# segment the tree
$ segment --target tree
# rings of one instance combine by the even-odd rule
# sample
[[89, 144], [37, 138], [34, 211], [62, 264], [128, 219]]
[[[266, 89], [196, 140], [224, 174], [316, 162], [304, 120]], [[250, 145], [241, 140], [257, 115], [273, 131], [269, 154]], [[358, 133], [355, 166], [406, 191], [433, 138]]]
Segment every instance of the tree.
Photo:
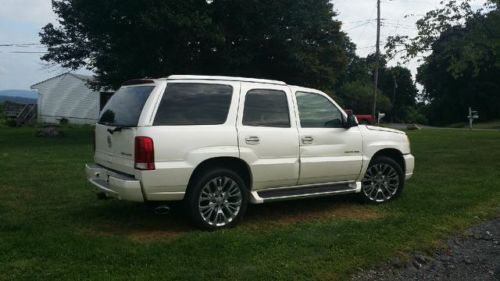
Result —
[[59, 18], [59, 27], [49, 23], [40, 31], [41, 41], [48, 49], [48, 53], [41, 58], [45, 61], [74, 69], [84, 67], [96, 72], [97, 86], [117, 87], [125, 80], [132, 78], [165, 76], [175, 73], [184, 73], [234, 75], [278, 79], [307, 86], [316, 87], [332, 93], [340, 75], [346, 68], [349, 52], [353, 50], [353, 45], [345, 34], [340, 31], [340, 22], [336, 21], [332, 4], [327, 0], [278, 0], [274, 1], [254, 0], [216, 0], [209, 4], [204, 0], [166, 1], [162, 0], [53, 0], [54, 11]]
[[[416, 102], [416, 98], [418, 91], [413, 81], [411, 73], [409, 69], [399, 66], [389, 68], [383, 55], [379, 63], [379, 87], [377, 107], [380, 111], [384, 112], [388, 115], [386, 121], [389, 118], [395, 121], [406, 121], [411, 108], [415, 107]], [[343, 76], [341, 76], [341, 84], [336, 92], [346, 106], [358, 113], [367, 113], [371, 112], [373, 91], [373, 72], [375, 59], [373, 53], [364, 58], [355, 56], [351, 59]], [[394, 81], [397, 85], [396, 93], [394, 90]]]
[[418, 35], [413, 38], [398, 36], [392, 37], [387, 45], [388, 52], [393, 55], [398, 52], [402, 52], [403, 58], [408, 59], [422, 55], [424, 64], [418, 70], [417, 81], [424, 86], [424, 99], [429, 105], [427, 109], [430, 122], [436, 124], [447, 124], [466, 120], [467, 111], [470, 106], [480, 111], [481, 120], [488, 120], [500, 117], [498, 109], [500, 105], [500, 59], [500, 12], [498, 5], [500, 1], [492, 0], [482, 9], [474, 10], [470, 4], [470, 0], [458, 1], [441, 1], [442, 7], [427, 13], [421, 20], [417, 21]]
[[413, 80], [412, 75], [410, 70], [401, 66], [394, 66], [396, 67], [382, 68], [380, 71], [380, 75], [379, 88], [386, 97], [388, 97], [393, 108], [387, 112], [387, 120], [389, 119], [393, 121], [402, 122], [408, 122], [409, 114], [413, 114], [411, 110], [415, 108], [418, 91]]
[[[429, 122], [437, 124], [446, 124], [465, 121], [469, 106], [480, 112], [481, 120], [488, 120], [500, 118], [500, 83], [497, 78], [500, 77], [499, 54], [492, 52], [490, 56], [485, 56], [473, 64], [469, 64], [460, 71], [460, 77], [450, 70], [450, 66], [455, 62], [468, 47], [465, 42], [470, 34], [478, 31], [465, 27], [455, 26], [444, 32], [441, 38], [432, 45], [432, 53], [418, 70], [417, 81], [425, 87], [424, 96], [429, 103]], [[491, 23], [490, 27], [500, 29], [500, 25], [495, 25]]]
[[[344, 106], [345, 108], [354, 110], [354, 114], [370, 114], [373, 103], [373, 84], [360, 81], [353, 81], [345, 84], [341, 87], [340, 91], [344, 97]], [[378, 94], [378, 100], [377, 104], [380, 111], [385, 112], [389, 111], [391, 108], [391, 103], [388, 97], [384, 95], [380, 91], [376, 94]]]
[[405, 61], [421, 56], [425, 57], [430, 54], [435, 43], [442, 40], [445, 33], [452, 28], [461, 27], [475, 28], [477, 32], [470, 32], [463, 42], [464, 45], [460, 52], [456, 52], [458, 50], [444, 50], [447, 51], [455, 51], [456, 54], [448, 67], [449, 71], [456, 77], [460, 76], [463, 71], [468, 67], [474, 67], [476, 71], [480, 68], [480, 64], [489, 54], [491, 50], [499, 50], [500, 44], [498, 30], [486, 24], [486, 18], [490, 15], [498, 13], [498, 6], [499, 0], [489, 0], [483, 9], [474, 10], [470, 3], [473, 0], [451, 0], [439, 2], [442, 7], [428, 12], [424, 17], [417, 21], [416, 26], [418, 30], [418, 34], [413, 38], [398, 35], [389, 37], [386, 46], [387, 54], [392, 58], [401, 53]]

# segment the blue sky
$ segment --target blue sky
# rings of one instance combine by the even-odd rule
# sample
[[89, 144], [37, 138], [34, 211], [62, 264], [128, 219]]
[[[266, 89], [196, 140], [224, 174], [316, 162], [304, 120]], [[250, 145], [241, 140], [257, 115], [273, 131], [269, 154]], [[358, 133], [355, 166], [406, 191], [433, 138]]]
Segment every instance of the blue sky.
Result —
[[[38, 33], [45, 24], [56, 21], [55, 15], [52, 11], [50, 0], [1, 0], [0, 19], [0, 45], [13, 43], [18, 44], [39, 43]], [[41, 45], [19, 46], [0, 46], [0, 90], [9, 89], [29, 89], [30, 85], [67, 71], [59, 66], [49, 66], [40, 60], [41, 52], [46, 51]], [[362, 56], [374, 51], [376, 21], [376, 0], [332, 0], [335, 8], [339, 15], [339, 19], [343, 21], [343, 30], [347, 32], [353, 41], [358, 47], [358, 54]], [[397, 33], [411, 35], [415, 34], [414, 23], [422, 14], [437, 7], [440, 0], [382, 0], [382, 18], [384, 18], [384, 25], [381, 33], [383, 42], [387, 36]], [[414, 73], [417, 66], [417, 62], [411, 62], [408, 66]], [[485, 0], [473, 0], [473, 4], [479, 8]], [[418, 16], [403, 18], [408, 14], [413, 14]], [[85, 70], [80, 70], [79, 73], [90, 74]]]

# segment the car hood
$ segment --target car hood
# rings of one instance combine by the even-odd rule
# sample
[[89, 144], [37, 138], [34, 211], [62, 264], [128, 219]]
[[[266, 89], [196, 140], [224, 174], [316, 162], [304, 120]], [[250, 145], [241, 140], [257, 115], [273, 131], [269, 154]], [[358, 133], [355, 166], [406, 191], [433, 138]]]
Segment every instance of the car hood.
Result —
[[406, 133], [402, 131], [394, 129], [382, 127], [376, 126], [366, 125], [366, 128], [369, 130], [376, 131], [387, 132], [399, 134], [405, 135]]

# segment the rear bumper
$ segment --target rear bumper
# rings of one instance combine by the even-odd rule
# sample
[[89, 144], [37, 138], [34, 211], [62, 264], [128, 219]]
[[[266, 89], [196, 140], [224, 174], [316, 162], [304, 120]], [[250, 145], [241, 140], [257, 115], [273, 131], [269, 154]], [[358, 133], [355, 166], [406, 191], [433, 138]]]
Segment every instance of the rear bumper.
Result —
[[140, 182], [133, 177], [117, 173], [96, 164], [86, 164], [86, 173], [88, 181], [94, 185], [97, 191], [104, 193], [108, 196], [121, 200], [139, 202], [144, 202], [144, 198]]
[[414, 169], [415, 164], [415, 160], [414, 156], [410, 154], [405, 154], [407, 155], [403, 155], [405, 163], [406, 170], [405, 173], [405, 179], [409, 179], [412, 177]]

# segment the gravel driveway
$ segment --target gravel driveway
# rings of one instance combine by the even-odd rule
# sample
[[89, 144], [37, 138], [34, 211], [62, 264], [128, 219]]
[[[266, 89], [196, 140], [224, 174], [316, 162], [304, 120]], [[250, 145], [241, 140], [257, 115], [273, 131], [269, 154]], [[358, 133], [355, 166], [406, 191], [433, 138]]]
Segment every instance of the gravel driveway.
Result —
[[359, 272], [353, 276], [353, 280], [357, 281], [372, 280], [451, 280], [455, 281], [466, 280], [488, 281], [486, 280], [500, 281], [500, 215], [497, 218], [483, 223], [470, 229], [465, 237], [461, 237], [450, 239], [447, 243], [447, 249], [439, 251], [430, 256], [422, 253], [414, 253], [409, 261], [404, 262], [396, 258], [386, 265], [376, 270], [368, 270]]

